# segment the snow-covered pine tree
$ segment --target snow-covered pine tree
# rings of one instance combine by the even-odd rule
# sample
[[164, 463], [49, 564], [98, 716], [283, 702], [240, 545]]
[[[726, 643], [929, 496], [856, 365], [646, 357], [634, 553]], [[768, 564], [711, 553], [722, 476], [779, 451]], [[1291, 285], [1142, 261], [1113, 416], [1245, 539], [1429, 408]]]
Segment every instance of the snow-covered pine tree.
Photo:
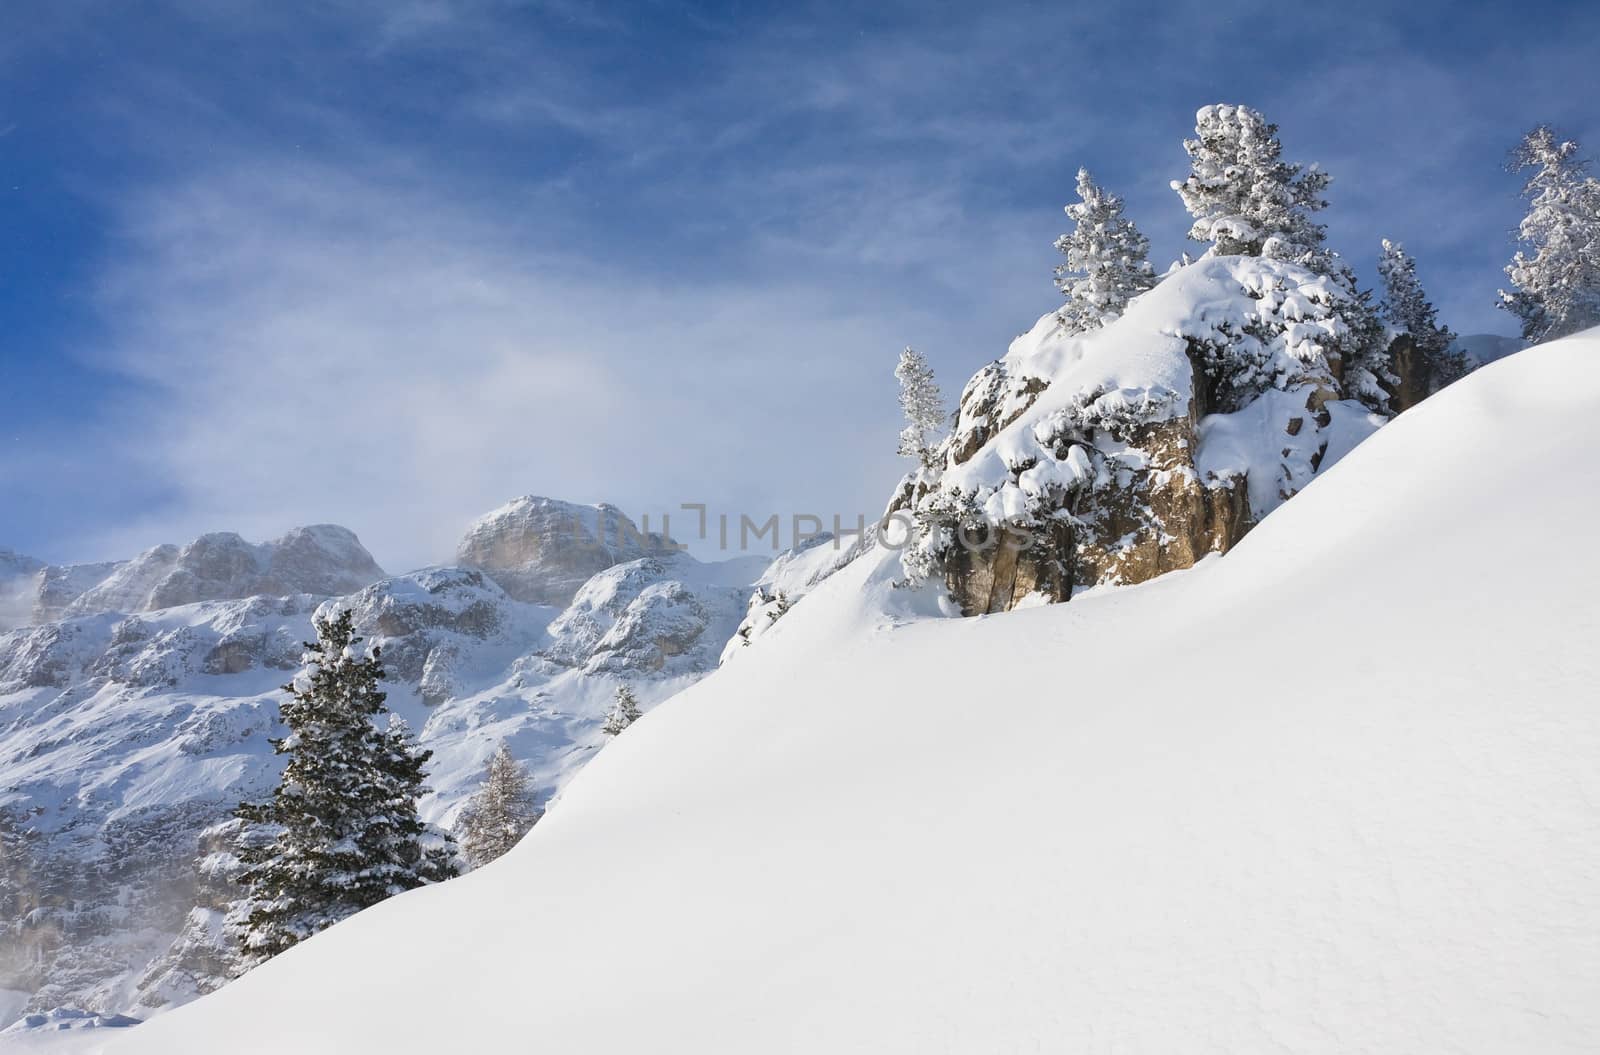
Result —
[[1360, 289], [1354, 272], [1325, 242], [1326, 229], [1314, 216], [1328, 204], [1323, 196], [1332, 179], [1325, 172], [1284, 161], [1277, 127], [1248, 106], [1221, 104], [1202, 107], [1196, 114], [1196, 138], [1183, 143], [1191, 159], [1191, 173], [1185, 180], [1170, 183], [1194, 219], [1189, 238], [1210, 244], [1217, 255], [1251, 255], [1292, 262], [1331, 279], [1348, 298], [1338, 311], [1350, 330], [1338, 351], [1345, 391], [1381, 413], [1390, 410], [1388, 389], [1398, 382], [1390, 369], [1385, 330], [1371, 302], [1371, 291]]
[[1407, 254], [1401, 244], [1384, 239], [1378, 268], [1386, 290], [1379, 312], [1387, 322], [1408, 335], [1423, 363], [1428, 393], [1435, 392], [1465, 374], [1467, 365], [1463, 357], [1450, 349], [1457, 336], [1438, 322], [1436, 309], [1427, 299], [1416, 273], [1415, 260]]
[[1054, 246], [1067, 257], [1056, 269], [1056, 284], [1068, 301], [1057, 313], [1062, 323], [1071, 333], [1097, 328], [1120, 316], [1129, 300], [1152, 287], [1157, 280], [1148, 259], [1149, 242], [1123, 214], [1123, 199], [1099, 188], [1085, 168], [1078, 169], [1076, 188], [1080, 201], [1064, 209], [1076, 226], [1057, 240]]
[[481, 788], [467, 804], [457, 825], [458, 841], [469, 864], [475, 869], [504, 855], [528, 832], [541, 816], [526, 772], [511, 753], [508, 745], [503, 740], [489, 760]]
[[894, 374], [901, 386], [899, 399], [906, 423], [901, 432], [897, 453], [902, 456], [916, 458], [924, 469], [933, 469], [936, 465], [936, 447], [945, 427], [946, 414], [942, 397], [931, 368], [921, 354], [908, 346], [901, 354]]
[[280, 710], [289, 735], [272, 742], [275, 750], [289, 758], [271, 802], [240, 805], [237, 816], [272, 833], [270, 839], [241, 839], [239, 882], [245, 887], [249, 904], [236, 923], [246, 970], [327, 927], [395, 894], [455, 875], [454, 853], [448, 837], [429, 829], [418, 816], [417, 801], [425, 789], [424, 766], [432, 752], [416, 749], [404, 724], [394, 718], [381, 730], [375, 720], [386, 711], [379, 648], [363, 654], [349, 609], [330, 618], [316, 617], [317, 642], [307, 643], [303, 669], [285, 689], [292, 698]]
[[1348, 272], [1324, 243], [1325, 229], [1313, 216], [1327, 205], [1322, 196], [1331, 180], [1323, 171], [1283, 161], [1277, 126], [1249, 106], [1220, 104], [1202, 107], [1196, 114], [1196, 138], [1183, 143], [1191, 159], [1191, 174], [1184, 180], [1170, 183], [1194, 219], [1189, 235], [1192, 240], [1211, 243], [1218, 255], [1253, 255], [1299, 263], [1320, 274], [1341, 278]]
[[1501, 305], [1520, 319], [1524, 338], [1533, 341], [1549, 340], [1600, 324], [1600, 182], [1588, 173], [1589, 161], [1581, 157], [1579, 143], [1561, 138], [1548, 124], [1532, 129], [1510, 156], [1512, 171], [1533, 170], [1522, 189], [1531, 206], [1518, 230], [1523, 245], [1505, 270], [1516, 291], [1500, 291]]
[[608, 735], [617, 736], [641, 717], [637, 699], [632, 690], [626, 685], [620, 685], [616, 691], [613, 707], [607, 718], [602, 730]]

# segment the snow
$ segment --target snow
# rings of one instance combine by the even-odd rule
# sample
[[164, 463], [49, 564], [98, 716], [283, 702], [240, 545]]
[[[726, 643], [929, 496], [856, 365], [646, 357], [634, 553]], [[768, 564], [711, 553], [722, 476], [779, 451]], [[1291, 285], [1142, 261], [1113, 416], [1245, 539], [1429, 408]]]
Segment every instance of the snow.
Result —
[[891, 588], [893, 557], [875, 550], [824, 580], [749, 653], [656, 710], [600, 752], [531, 835], [501, 861], [456, 881], [400, 896], [322, 934], [215, 994], [106, 1041], [111, 1054], [211, 1052], [777, 1051], [1590, 1052], [1600, 1045], [1600, 711], [1595, 710], [1600, 556], [1588, 535], [1600, 509], [1600, 468], [1588, 443], [1600, 397], [1600, 330], [1490, 365], [1398, 418], [1264, 521], [1230, 554], [1138, 587], [972, 620], [927, 619], [928, 597]]
[[[1289, 395], [1256, 403], [1234, 429], [1255, 431], [1264, 442], [1245, 459], [1236, 453], [1218, 463], [1220, 468], [1248, 469], [1282, 445], [1264, 434], [1273, 427], [1281, 435], [1286, 418], [1305, 415], [1306, 387], [1326, 369], [1325, 356], [1347, 329], [1334, 310], [1346, 297], [1331, 279], [1286, 262], [1252, 257], [1206, 257], [1168, 275], [1153, 290], [1131, 300], [1122, 316], [1103, 329], [1069, 334], [1052, 311], [1012, 343], [1000, 367], [1012, 379], [1035, 379], [1046, 388], [1021, 414], [1003, 408], [996, 417], [1007, 425], [968, 460], [945, 471], [939, 482], [943, 491], [973, 493], [990, 522], [1023, 521], [1051, 495], [1093, 479], [1093, 467], [1081, 452], [1074, 458], [1059, 452], [1064, 436], [1110, 424], [1127, 425], [1168, 420], [1190, 413], [1196, 389], [1189, 342], [1228, 348], [1228, 354], [1251, 366], [1232, 371], [1254, 386], [1273, 392], [1298, 392], [1297, 406]], [[1256, 515], [1267, 513], [1286, 492], [1275, 464], [1262, 464], [1250, 483], [1263, 497]], [[1346, 450], [1375, 426], [1361, 424], [1369, 417], [1356, 400], [1329, 401], [1355, 432], [1331, 442]], [[1301, 445], [1314, 450], [1330, 437], [1309, 428]], [[1275, 426], [1261, 417], [1268, 407], [1284, 410]]]
[[[336, 601], [308, 595], [195, 603], [134, 615], [96, 614], [0, 635], [0, 809], [26, 811], [52, 857], [73, 876], [73, 889], [51, 888], [51, 895], [70, 900], [69, 962], [59, 970], [48, 962], [34, 1001], [150, 1015], [152, 1000], [184, 1000], [185, 992], [135, 990], [146, 967], [169, 948], [191, 906], [180, 901], [191, 878], [197, 834], [242, 801], [265, 798], [284, 763], [271, 749], [283, 684], [295, 676], [314, 612], [353, 607], [359, 630], [383, 648], [390, 706], [434, 753], [428, 767], [432, 791], [420, 805], [426, 821], [450, 825], [481, 781], [488, 758], [503, 740], [526, 766], [543, 803], [605, 743], [601, 728], [619, 681], [631, 684], [645, 711], [711, 671], [743, 614], [763, 557], [705, 564], [684, 553], [606, 568], [581, 593], [608, 606], [605, 629], [586, 642], [556, 632], [577, 622], [576, 612], [516, 601], [477, 568], [428, 568], [381, 581]], [[351, 535], [338, 528], [295, 531], [275, 545], [279, 558], [300, 538], [317, 553]], [[0, 1028], [22, 1010], [0, 1000]], [[96, 923], [109, 912], [117, 926]]]
[[1282, 502], [1284, 485], [1301, 488], [1318, 472], [1328, 469], [1386, 422], [1354, 400], [1330, 401], [1325, 405], [1331, 418], [1330, 425], [1320, 430], [1305, 429], [1293, 436], [1285, 434], [1283, 422], [1306, 415], [1303, 393], [1271, 389], [1235, 413], [1210, 415], [1200, 421], [1196, 467], [1202, 476], [1224, 478], [1245, 473], [1253, 515], [1260, 519]]

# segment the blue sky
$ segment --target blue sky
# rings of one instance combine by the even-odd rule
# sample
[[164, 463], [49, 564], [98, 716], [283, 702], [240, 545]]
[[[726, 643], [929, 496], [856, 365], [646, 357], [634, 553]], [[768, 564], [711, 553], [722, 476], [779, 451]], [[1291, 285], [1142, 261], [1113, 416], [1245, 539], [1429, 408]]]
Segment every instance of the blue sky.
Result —
[[263, 539], [301, 522], [343, 522], [392, 570], [446, 559], [467, 520], [529, 491], [657, 513], [694, 501], [736, 514], [877, 512], [896, 476], [893, 360], [907, 342], [927, 352], [950, 394], [1055, 302], [1052, 246], [1080, 163], [1125, 197], [1162, 265], [1185, 250], [1186, 217], [1166, 182], [1185, 173], [1181, 143], [1200, 104], [1244, 101], [1280, 124], [1287, 154], [1331, 171], [1330, 239], [1370, 282], [1379, 238], [1404, 240], [1448, 323], [1463, 332], [1512, 332], [1492, 303], [1519, 211], [1516, 179], [1500, 170], [1505, 151], [1528, 125], [1547, 120], [1600, 147], [1600, 6], [1589, 3], [1316, 5], [1238, 3], [777, 5], [410, 0], [264, 4], [211, 0], [136, 5], [63, 1], [13, 5], [0, 53], [0, 544], [50, 560], [108, 558], [220, 528]]

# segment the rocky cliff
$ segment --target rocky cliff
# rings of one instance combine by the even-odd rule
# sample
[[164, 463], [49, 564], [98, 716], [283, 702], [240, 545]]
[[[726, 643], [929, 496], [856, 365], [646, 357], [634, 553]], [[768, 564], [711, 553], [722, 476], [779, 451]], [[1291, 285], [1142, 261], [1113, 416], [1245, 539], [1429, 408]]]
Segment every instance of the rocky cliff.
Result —
[[621, 563], [675, 550], [661, 534], [645, 532], [620, 510], [608, 504], [584, 506], [533, 495], [521, 497], [485, 515], [470, 527], [457, 550], [457, 563], [486, 571], [516, 600], [537, 604], [566, 605], [593, 574]]
[[940, 575], [965, 613], [1006, 611], [1031, 595], [1058, 602], [1099, 584], [1140, 582], [1229, 548], [1257, 521], [1381, 425], [1390, 407], [1364, 369], [1359, 384], [1349, 376], [1355, 337], [1342, 314], [1350, 299], [1334, 282], [1294, 265], [1256, 258], [1208, 257], [1175, 271], [1103, 329], [1069, 334], [1052, 312], [1014, 342], [1005, 357], [979, 370], [962, 392], [956, 425], [940, 449], [938, 466], [903, 480], [888, 509], [914, 524], [921, 541], [906, 556], [913, 575]]

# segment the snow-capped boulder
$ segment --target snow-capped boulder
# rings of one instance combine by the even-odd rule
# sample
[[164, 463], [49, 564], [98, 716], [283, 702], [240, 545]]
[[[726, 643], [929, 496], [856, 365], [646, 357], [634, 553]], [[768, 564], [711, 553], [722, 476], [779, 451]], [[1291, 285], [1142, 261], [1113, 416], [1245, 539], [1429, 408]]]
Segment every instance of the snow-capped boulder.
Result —
[[956, 427], [942, 448], [940, 468], [906, 478], [889, 509], [915, 520], [923, 538], [907, 559], [913, 569], [939, 570], [964, 612], [972, 614], [1010, 609], [1031, 593], [1063, 601], [1075, 590], [1104, 583], [1142, 581], [1231, 547], [1249, 527], [1384, 421], [1341, 386], [1351, 333], [1341, 313], [1349, 297], [1335, 282], [1289, 263], [1250, 257], [1207, 257], [1173, 272], [1103, 329], [1068, 334], [1052, 311], [1013, 343], [1006, 356], [980, 370], [963, 391]]
[[661, 534], [643, 532], [622, 510], [608, 504], [584, 506], [532, 495], [518, 498], [477, 520], [458, 545], [458, 563], [482, 569], [516, 601], [565, 606], [592, 575], [618, 564], [675, 549]]

